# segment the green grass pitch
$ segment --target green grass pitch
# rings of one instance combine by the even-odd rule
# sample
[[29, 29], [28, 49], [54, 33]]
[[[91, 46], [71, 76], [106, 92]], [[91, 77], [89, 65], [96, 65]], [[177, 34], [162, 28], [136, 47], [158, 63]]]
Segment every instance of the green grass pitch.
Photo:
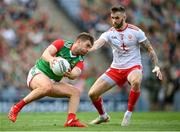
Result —
[[[180, 113], [176, 112], [134, 112], [133, 115], [130, 126], [126, 127], [122, 127], [121, 128], [120, 123], [123, 117], [123, 113], [121, 112], [111, 112], [108, 114], [112, 117], [111, 118], [110, 122], [98, 125], [89, 125], [89, 127], [85, 128], [64, 128], [63, 126], [66, 119], [67, 114], [62, 112], [56, 113], [50, 112], [52, 113], [20, 113], [18, 119], [15, 123], [10, 122], [7, 118], [7, 113], [1, 113], [0, 116], [0, 131], [111, 131], [163, 131], [180, 131]], [[80, 112], [76, 115], [81, 121], [88, 124], [91, 120], [97, 117], [97, 113], [93, 112]]]

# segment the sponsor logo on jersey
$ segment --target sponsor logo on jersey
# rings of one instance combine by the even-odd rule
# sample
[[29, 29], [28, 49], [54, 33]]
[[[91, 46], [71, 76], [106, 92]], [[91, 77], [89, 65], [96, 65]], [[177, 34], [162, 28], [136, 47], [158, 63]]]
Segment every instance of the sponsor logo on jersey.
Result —
[[113, 39], [117, 39], [117, 37], [115, 36], [110, 37]]

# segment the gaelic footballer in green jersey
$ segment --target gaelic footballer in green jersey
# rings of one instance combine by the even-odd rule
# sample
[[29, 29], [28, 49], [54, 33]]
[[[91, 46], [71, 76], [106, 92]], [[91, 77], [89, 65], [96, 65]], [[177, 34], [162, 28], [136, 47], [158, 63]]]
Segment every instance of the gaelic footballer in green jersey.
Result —
[[[87, 54], [92, 47], [94, 42], [94, 38], [88, 33], [83, 33], [79, 34], [74, 42], [70, 41], [67, 41], [59, 39], [55, 41], [46, 48], [41, 57], [37, 60], [35, 65], [29, 72], [28, 78], [27, 81], [28, 86], [31, 90], [31, 92], [25, 97], [17, 103], [11, 107], [10, 111], [8, 115], [9, 119], [13, 122], [15, 122], [18, 114], [23, 107], [27, 104], [44, 97], [46, 96], [53, 97], [65, 97], [69, 98], [69, 102], [68, 115], [66, 123], [63, 125], [66, 127], [86, 127], [87, 125], [82, 123], [78, 120], [76, 118], [76, 112], [79, 104], [80, 92], [78, 89], [71, 85], [60, 81], [63, 77], [66, 77], [70, 79], [74, 79], [80, 76], [81, 72], [83, 68], [83, 56]], [[60, 57], [64, 58], [69, 62], [71, 67], [71, 71], [66, 72], [63, 76], [58, 76], [53, 73], [51, 69], [52, 64], [54, 60], [56, 57]]]

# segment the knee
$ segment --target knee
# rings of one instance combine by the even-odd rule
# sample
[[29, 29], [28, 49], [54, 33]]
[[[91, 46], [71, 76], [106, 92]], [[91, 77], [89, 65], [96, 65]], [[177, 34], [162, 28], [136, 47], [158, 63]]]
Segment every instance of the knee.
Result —
[[139, 79], [133, 79], [131, 82], [131, 86], [132, 86], [134, 90], [139, 90], [141, 82], [141, 80]]
[[100, 97], [96, 94], [97, 93], [93, 91], [89, 91], [88, 96], [89, 96], [91, 100], [95, 100], [99, 98]]
[[51, 92], [53, 88], [51, 84], [45, 84], [47, 85], [43, 85], [41, 86], [42, 92], [44, 95], [49, 95]]
[[94, 93], [90, 91], [89, 90], [88, 95], [91, 99], [94, 95]]

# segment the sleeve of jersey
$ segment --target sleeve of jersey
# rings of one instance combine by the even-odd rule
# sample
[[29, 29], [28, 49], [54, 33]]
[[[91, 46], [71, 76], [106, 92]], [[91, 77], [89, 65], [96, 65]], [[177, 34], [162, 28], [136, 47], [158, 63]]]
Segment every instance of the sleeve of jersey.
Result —
[[104, 39], [107, 43], [108, 41], [108, 32], [105, 32], [101, 34], [100, 39]]
[[57, 39], [59, 40], [55, 40], [54, 43], [53, 41], [51, 45], [55, 46], [58, 51], [64, 46], [64, 41], [61, 39]]
[[138, 42], [140, 43], [146, 40], [147, 38], [145, 35], [145, 34], [140, 28], [137, 35]]
[[83, 61], [79, 61], [76, 65], [78, 67], [82, 70], [84, 69], [84, 62]]

